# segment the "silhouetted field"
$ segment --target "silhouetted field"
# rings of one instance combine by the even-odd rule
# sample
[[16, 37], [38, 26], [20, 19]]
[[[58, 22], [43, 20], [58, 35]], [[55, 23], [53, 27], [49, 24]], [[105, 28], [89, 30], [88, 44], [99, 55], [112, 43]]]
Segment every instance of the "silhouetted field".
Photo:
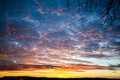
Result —
[[120, 80], [120, 79], [115, 79], [101, 78], [49, 78], [41, 77], [43, 78], [39, 77], [41, 78], [29, 77], [2, 77], [4, 78], [0, 78], [0, 80]]

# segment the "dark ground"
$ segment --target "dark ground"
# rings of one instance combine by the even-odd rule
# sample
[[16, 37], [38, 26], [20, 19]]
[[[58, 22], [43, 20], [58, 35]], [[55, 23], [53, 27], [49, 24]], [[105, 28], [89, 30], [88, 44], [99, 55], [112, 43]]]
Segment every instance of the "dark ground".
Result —
[[120, 79], [114, 79], [100, 78], [66, 78], [68, 79], [64, 78], [46, 78], [42, 77], [42, 78], [28, 77], [2, 77], [4, 78], [0, 78], [0, 80], [120, 80]]

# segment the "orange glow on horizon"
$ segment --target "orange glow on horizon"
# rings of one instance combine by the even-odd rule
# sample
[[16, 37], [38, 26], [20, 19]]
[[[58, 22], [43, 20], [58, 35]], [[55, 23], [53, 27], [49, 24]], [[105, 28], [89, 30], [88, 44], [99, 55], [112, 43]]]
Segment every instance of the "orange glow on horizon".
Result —
[[34, 70], [28, 71], [30, 70], [26, 71], [28, 70], [24, 71], [25, 70], [21, 71], [1, 71], [0, 73], [0, 77], [11, 76], [24, 76], [35, 77], [39, 77], [54, 78], [120, 78], [119, 74], [120, 76], [120, 71], [106, 70], [96, 70], [98, 69], [92, 70], [69, 70], [61, 69], [57, 68], [59, 69], [46, 69]]

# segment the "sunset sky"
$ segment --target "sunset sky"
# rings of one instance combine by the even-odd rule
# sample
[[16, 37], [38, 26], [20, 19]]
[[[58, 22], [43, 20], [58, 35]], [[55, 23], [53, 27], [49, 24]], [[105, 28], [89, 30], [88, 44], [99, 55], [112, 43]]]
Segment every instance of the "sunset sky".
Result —
[[45, 77], [71, 78], [95, 77], [104, 78], [120, 78], [120, 0], [0, 0], [0, 77], [9, 76], [22, 76]]

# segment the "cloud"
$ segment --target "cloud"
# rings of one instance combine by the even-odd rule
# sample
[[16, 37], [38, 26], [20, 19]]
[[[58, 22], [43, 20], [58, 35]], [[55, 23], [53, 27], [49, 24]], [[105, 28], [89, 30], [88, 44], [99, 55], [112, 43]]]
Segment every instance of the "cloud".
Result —
[[34, 70], [32, 71], [36, 70], [49, 69], [54, 69], [52, 70], [56, 69], [60, 69], [64, 71], [65, 70], [71, 70], [69, 71], [76, 70], [97, 70], [101, 69], [104, 70], [102, 69], [107, 70], [111, 70], [112, 68], [100, 66], [94, 65], [79, 65], [81, 64], [75, 65], [73, 64], [72, 66], [72, 64], [68, 66], [59, 66], [45, 65], [34, 65], [20, 64], [12, 64], [10, 65], [0, 65], [0, 71], [26, 71], [30, 70], [28, 71], [32, 70], [30, 71]]

